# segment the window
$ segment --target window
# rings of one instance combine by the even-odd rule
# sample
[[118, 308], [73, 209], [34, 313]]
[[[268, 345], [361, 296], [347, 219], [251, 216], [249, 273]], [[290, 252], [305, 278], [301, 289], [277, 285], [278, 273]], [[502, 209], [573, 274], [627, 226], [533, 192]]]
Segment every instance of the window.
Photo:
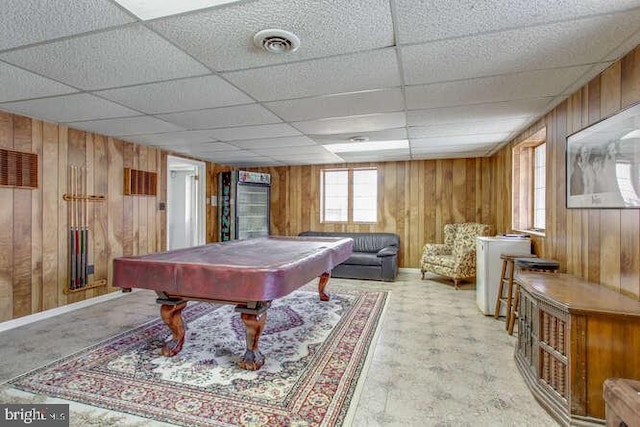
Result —
[[328, 170], [323, 173], [324, 182], [322, 187], [323, 199], [323, 220], [329, 222], [343, 222], [348, 220], [348, 170]]
[[546, 225], [545, 218], [545, 204], [546, 182], [546, 143], [542, 143], [534, 148], [534, 185], [533, 208], [533, 230], [544, 230]]
[[321, 171], [321, 222], [377, 222], [377, 169], [368, 168], [362, 169], [334, 169]]
[[544, 233], [546, 226], [546, 129], [542, 129], [530, 137], [516, 145], [513, 149], [513, 176], [512, 225], [513, 230]]

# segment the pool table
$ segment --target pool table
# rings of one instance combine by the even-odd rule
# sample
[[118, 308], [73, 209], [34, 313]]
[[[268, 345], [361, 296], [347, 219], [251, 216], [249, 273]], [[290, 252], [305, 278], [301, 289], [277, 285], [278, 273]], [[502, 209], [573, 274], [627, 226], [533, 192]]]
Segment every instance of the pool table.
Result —
[[234, 304], [246, 327], [246, 351], [239, 364], [242, 369], [257, 370], [264, 364], [264, 357], [258, 347], [259, 338], [266, 321], [266, 314], [272, 300], [283, 297], [319, 276], [318, 288], [320, 299], [324, 301], [330, 300], [325, 290], [332, 269], [349, 258], [353, 249], [353, 240], [348, 238], [268, 236], [259, 238], [231, 241], [138, 256], [127, 256], [113, 259], [114, 285], [128, 292], [133, 288], [151, 289], [157, 292], [161, 316], [172, 332], [172, 339], [165, 344], [162, 350], [163, 355], [172, 356], [181, 351], [185, 338], [185, 328], [181, 313], [189, 300]]

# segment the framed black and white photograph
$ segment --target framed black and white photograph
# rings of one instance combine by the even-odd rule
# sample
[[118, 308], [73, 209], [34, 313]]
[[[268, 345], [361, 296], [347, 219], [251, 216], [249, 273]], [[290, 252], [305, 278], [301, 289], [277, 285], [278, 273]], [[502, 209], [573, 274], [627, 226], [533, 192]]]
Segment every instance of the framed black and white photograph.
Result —
[[640, 208], [640, 104], [635, 104], [612, 116], [606, 118], [586, 128], [568, 136], [566, 148], [567, 170], [567, 208]]

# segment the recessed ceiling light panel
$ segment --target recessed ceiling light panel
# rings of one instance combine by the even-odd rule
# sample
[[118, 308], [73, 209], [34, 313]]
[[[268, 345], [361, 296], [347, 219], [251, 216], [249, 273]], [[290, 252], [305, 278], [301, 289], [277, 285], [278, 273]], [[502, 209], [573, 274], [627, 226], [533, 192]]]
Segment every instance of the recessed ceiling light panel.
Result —
[[350, 152], [369, 152], [399, 149], [408, 149], [409, 145], [407, 140], [393, 140], [391, 141], [382, 141], [360, 142], [340, 143], [323, 145], [324, 148], [333, 153]]
[[255, 45], [260, 48], [270, 53], [282, 54], [283, 53], [295, 52], [300, 47], [300, 40], [296, 35], [288, 31], [277, 29], [266, 29], [256, 33], [253, 39]]
[[148, 20], [187, 12], [220, 5], [230, 3], [238, 2], [240, 0], [182, 0], [178, 1], [174, 0], [114, 0], [119, 4], [143, 20]]

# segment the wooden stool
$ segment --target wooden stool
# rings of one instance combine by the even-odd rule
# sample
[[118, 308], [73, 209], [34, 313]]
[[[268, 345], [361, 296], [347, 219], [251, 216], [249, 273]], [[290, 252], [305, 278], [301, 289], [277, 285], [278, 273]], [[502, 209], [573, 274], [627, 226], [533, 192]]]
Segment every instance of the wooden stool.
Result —
[[[537, 256], [533, 254], [501, 254], [500, 258], [502, 259], [502, 268], [500, 281], [497, 292], [497, 296], [494, 314], [494, 316], [497, 320], [500, 316], [500, 312], [503, 304], [505, 304], [506, 311], [505, 320], [505, 329], [508, 329], [508, 322], [510, 317], [513, 293], [513, 284], [514, 262], [514, 258], [519, 258], [530, 257], [534, 258]], [[506, 283], [507, 294], [505, 296], [504, 292]]]
[[[514, 259], [514, 265], [521, 271], [557, 272], [559, 266], [559, 262], [555, 260], [538, 258], [530, 258], [518, 257]], [[508, 320], [508, 334], [512, 336], [515, 320], [518, 316], [518, 310], [520, 290], [520, 285], [516, 280], [514, 288], [514, 296], [512, 302], [513, 302]]]

